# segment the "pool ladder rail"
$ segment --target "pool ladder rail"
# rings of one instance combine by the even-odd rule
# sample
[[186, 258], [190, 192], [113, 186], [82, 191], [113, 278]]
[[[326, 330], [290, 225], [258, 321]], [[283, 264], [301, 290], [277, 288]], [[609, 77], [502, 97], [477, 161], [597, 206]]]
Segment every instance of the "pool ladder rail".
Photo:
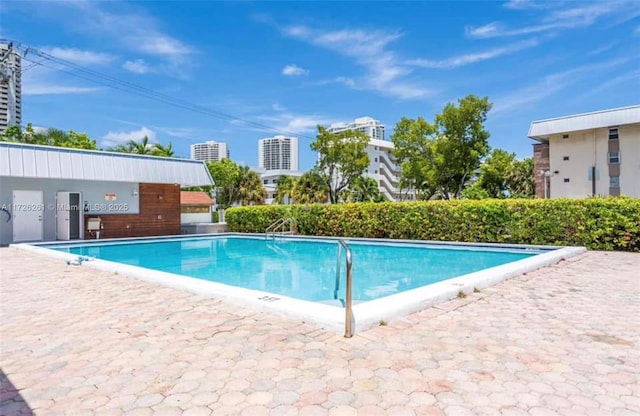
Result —
[[353, 326], [354, 319], [352, 309], [352, 253], [347, 243], [342, 239], [338, 239], [337, 264], [336, 279], [334, 293], [334, 298], [338, 300], [338, 295], [340, 280], [340, 273], [341, 269], [340, 265], [341, 261], [341, 254], [343, 250], [345, 251], [346, 271], [345, 303], [345, 338], [350, 338], [354, 335]]
[[290, 218], [280, 218], [265, 229], [265, 238], [266, 240], [270, 235], [274, 240], [276, 235], [294, 235], [293, 220]]

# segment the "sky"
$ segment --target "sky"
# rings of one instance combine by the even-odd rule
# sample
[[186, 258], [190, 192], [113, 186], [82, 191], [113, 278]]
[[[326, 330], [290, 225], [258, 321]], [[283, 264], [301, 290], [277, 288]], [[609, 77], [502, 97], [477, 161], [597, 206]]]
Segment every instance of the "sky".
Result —
[[[526, 135], [531, 121], [636, 104], [640, 104], [640, 1], [564, 1], [540, 2], [531, 0], [444, 2], [273, 2], [145, 1], [141, 2], [53, 1], [1, 1], [0, 6], [0, 37], [33, 49], [23, 56], [22, 92], [23, 123], [88, 133], [102, 149], [147, 135], [151, 141], [165, 145], [171, 143], [178, 156], [189, 157], [189, 144], [212, 140], [228, 143], [232, 160], [257, 167], [258, 139], [280, 134], [299, 137], [300, 169], [309, 170], [317, 159], [309, 148], [317, 127], [369, 115], [385, 124], [387, 140], [401, 117], [432, 119], [447, 104], [470, 94], [489, 97], [493, 105], [486, 122], [491, 146], [513, 152], [520, 158], [532, 156], [532, 142]], [[33, 51], [64, 60], [64, 66]], [[133, 89], [144, 92], [145, 97], [129, 93]]]

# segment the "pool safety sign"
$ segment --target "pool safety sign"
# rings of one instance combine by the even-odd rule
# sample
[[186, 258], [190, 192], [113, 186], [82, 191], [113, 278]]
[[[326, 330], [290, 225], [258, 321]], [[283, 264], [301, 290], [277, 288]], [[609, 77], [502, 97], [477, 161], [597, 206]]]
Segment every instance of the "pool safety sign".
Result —
[[105, 200], [108, 201], [113, 201], [117, 200], [117, 195], [114, 193], [106, 193], [105, 196]]

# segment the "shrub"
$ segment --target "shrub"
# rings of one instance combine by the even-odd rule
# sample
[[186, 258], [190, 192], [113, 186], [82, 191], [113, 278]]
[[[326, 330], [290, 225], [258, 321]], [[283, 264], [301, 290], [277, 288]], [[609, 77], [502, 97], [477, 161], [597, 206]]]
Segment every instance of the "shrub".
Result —
[[327, 205], [280, 205], [232, 208], [227, 211], [227, 221], [230, 231], [263, 233], [270, 224], [283, 217], [294, 218], [299, 234], [307, 235], [475, 242], [552, 245], [576, 245], [598, 250], [640, 251], [640, 199], [620, 198], [559, 199], [467, 200], [394, 203], [362, 203]]

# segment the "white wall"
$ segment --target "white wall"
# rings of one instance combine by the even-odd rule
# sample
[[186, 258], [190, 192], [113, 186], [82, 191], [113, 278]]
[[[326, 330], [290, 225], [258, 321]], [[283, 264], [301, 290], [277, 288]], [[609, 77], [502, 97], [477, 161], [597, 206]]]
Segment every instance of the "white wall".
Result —
[[[81, 193], [81, 201], [88, 204], [90, 211], [81, 213], [85, 215], [116, 214], [139, 214], [139, 197], [134, 195], [139, 195], [139, 187], [137, 183], [68, 180], [0, 177], [0, 206], [9, 207], [11, 212], [13, 190], [34, 190], [43, 191], [44, 211], [43, 215], [44, 241], [52, 241], [56, 239], [56, 194], [61, 191]], [[0, 213], [0, 245], [6, 245], [12, 243], [13, 237], [12, 221], [6, 222], [6, 213]], [[107, 193], [116, 194], [117, 199], [113, 201], [108, 201], [104, 199]]]
[[[568, 133], [569, 139], [563, 139], [563, 134], [556, 134], [549, 137], [550, 148], [550, 197], [583, 198], [592, 196], [592, 183], [589, 179], [589, 171], [595, 163], [600, 176], [596, 180], [596, 195], [609, 195], [609, 169], [608, 164], [609, 128], [595, 129]], [[621, 160], [620, 185], [621, 194], [640, 198], [640, 125], [619, 126], [619, 138]], [[563, 160], [565, 156], [569, 157], [568, 161]], [[564, 181], [569, 178], [569, 182]]]
[[196, 223], [212, 223], [212, 216], [211, 211], [207, 213], [181, 213], [181, 224]]
[[619, 129], [620, 139], [620, 155], [621, 159], [620, 172], [620, 187], [621, 195], [636, 197], [640, 198], [640, 124], [624, 126]]

